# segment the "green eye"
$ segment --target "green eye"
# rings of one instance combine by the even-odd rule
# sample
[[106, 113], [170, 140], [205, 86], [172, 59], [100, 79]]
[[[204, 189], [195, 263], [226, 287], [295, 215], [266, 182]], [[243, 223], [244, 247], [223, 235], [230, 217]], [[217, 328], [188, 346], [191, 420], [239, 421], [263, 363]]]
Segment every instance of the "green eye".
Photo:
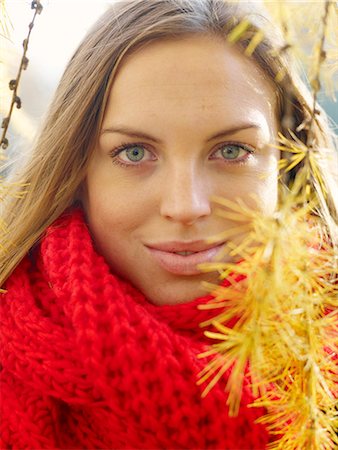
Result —
[[144, 156], [145, 152], [143, 148], [138, 146], [134, 146], [126, 150], [125, 152], [128, 159], [133, 162], [138, 162], [142, 160]]
[[225, 145], [221, 150], [222, 156], [226, 159], [235, 159], [239, 157], [241, 152], [245, 152], [246, 151], [242, 148], [236, 145]]

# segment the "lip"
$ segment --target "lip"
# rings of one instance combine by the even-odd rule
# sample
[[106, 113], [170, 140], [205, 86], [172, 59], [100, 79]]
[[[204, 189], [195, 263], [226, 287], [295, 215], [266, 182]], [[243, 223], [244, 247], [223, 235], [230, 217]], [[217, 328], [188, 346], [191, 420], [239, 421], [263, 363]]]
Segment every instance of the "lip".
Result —
[[[155, 260], [160, 267], [169, 272], [176, 275], [196, 275], [202, 273], [197, 266], [200, 264], [212, 261], [223, 247], [224, 243], [207, 245], [205, 241], [199, 240], [201, 241], [181, 242], [175, 241], [169, 242], [146, 245], [146, 247], [154, 260]], [[195, 252], [185, 256], [174, 253], [177, 252]]]

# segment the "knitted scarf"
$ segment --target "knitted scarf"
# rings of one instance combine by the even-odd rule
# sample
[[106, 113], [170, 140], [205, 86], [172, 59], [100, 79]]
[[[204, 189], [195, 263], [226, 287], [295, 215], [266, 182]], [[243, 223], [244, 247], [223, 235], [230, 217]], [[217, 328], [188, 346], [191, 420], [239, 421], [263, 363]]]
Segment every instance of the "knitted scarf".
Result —
[[27, 256], [16, 269], [6, 284], [7, 293], [1, 295], [1, 362], [1, 391], [2, 395], [1, 448], [26, 449], [265, 449], [268, 441], [268, 433], [262, 425], [255, 424], [255, 420], [264, 411], [246, 406], [252, 401], [249, 388], [245, 385], [239, 417], [229, 417], [226, 403], [225, 382], [219, 382], [204, 399], [200, 397], [204, 387], [196, 385], [198, 374], [206, 363], [196, 356], [207, 349], [208, 342], [198, 324], [210, 317], [210, 312], [197, 309], [198, 304], [211, 300], [208, 296], [177, 305], [156, 306], [148, 302], [135, 288], [112, 274], [103, 258], [95, 252], [89, 232], [80, 209], [64, 213], [48, 230], [33, 256]]

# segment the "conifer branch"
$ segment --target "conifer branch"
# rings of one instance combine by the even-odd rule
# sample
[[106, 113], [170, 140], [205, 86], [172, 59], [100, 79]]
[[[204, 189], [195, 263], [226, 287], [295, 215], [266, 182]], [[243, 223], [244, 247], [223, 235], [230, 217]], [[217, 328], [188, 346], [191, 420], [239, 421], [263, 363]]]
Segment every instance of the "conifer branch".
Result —
[[5, 150], [9, 144], [8, 140], [6, 136], [14, 107], [15, 106], [19, 109], [21, 108], [22, 104], [21, 98], [18, 95], [18, 89], [21, 77], [23, 70], [26, 70], [28, 65], [29, 61], [26, 55], [27, 53], [29, 41], [34, 24], [37, 14], [41, 14], [43, 7], [40, 0], [33, 0], [31, 3], [31, 9], [34, 9], [34, 14], [32, 20], [28, 26], [28, 33], [22, 44], [23, 46], [23, 53], [17, 75], [15, 79], [10, 80], [9, 85], [9, 89], [13, 91], [12, 98], [8, 115], [2, 121], [1, 127], [3, 128], [0, 144], [1, 148]]

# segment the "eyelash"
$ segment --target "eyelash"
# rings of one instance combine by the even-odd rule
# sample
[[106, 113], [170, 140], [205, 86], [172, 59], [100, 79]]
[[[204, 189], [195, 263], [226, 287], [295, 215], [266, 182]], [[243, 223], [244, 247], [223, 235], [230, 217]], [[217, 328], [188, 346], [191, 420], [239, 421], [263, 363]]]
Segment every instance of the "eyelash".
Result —
[[[126, 163], [118, 159], [118, 155], [124, 151], [134, 147], [140, 147], [149, 152], [154, 153], [148, 149], [148, 146], [142, 143], [134, 142], [136, 143], [123, 143], [119, 146], [110, 151], [110, 156], [112, 159], [114, 164], [124, 167], [137, 167], [141, 164], [135, 163]], [[224, 147], [233, 145], [238, 147], [243, 150], [247, 152], [246, 156], [239, 159], [229, 160], [224, 159], [224, 163], [228, 165], [242, 165], [246, 163], [247, 158], [251, 155], [255, 153], [255, 149], [248, 145], [232, 141], [219, 144], [216, 149], [213, 153], [214, 154], [216, 153]]]
[[246, 163], [248, 158], [253, 154], [255, 153], [255, 149], [251, 146], [237, 142], [233, 141], [230, 141], [219, 144], [216, 149], [213, 153], [214, 154], [221, 150], [223, 148], [227, 146], [235, 146], [240, 148], [241, 149], [246, 151], [248, 153], [244, 156], [239, 159], [230, 160], [232, 159], [227, 160], [225, 157], [223, 160], [223, 162], [228, 165], [242, 165]]
[[131, 148], [136, 147], [140, 147], [152, 153], [145, 144], [144, 144], [136, 142], [134, 143], [123, 143], [119, 146], [110, 151], [110, 155], [112, 159], [114, 164], [124, 167], [137, 167], [140, 165], [136, 163], [134, 165], [132, 162], [128, 163], [126, 163], [122, 161], [117, 158], [120, 153]]

